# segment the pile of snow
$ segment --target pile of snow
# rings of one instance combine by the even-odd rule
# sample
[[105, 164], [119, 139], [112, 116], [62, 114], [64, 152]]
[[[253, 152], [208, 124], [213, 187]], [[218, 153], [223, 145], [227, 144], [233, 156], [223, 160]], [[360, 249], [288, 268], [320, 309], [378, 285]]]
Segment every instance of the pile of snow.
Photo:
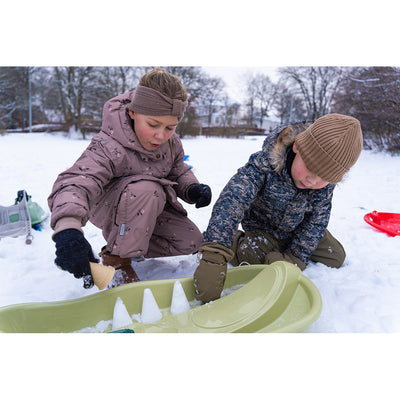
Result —
[[[397, 200], [400, 196], [399, 182], [400, 158], [368, 150], [363, 152], [359, 160], [346, 179], [335, 190], [331, 219], [328, 228], [343, 244], [348, 255], [342, 269], [332, 269], [320, 264], [310, 263], [304, 273], [318, 288], [322, 296], [323, 306], [321, 316], [310, 328], [310, 332], [376, 332], [400, 332], [400, 250], [400, 236], [390, 237], [375, 230], [364, 222], [363, 215], [374, 210], [389, 212], [400, 212]], [[99, 292], [96, 287], [85, 291], [81, 281], [54, 266], [54, 245], [48, 219], [43, 224], [42, 231], [33, 231], [33, 241], [31, 245], [26, 245], [22, 236], [17, 238], [5, 238], [0, 240], [0, 306], [30, 302], [68, 300]], [[1, 178], [0, 205], [4, 206], [13, 204], [18, 190], [25, 189], [39, 205], [47, 211], [47, 197], [58, 174], [73, 164], [88, 144], [89, 140], [71, 140], [60, 134], [8, 134], [0, 137], [0, 174]], [[261, 148], [263, 137], [232, 139], [198, 137], [183, 139], [185, 152], [189, 157], [188, 163], [194, 167], [194, 171], [200, 182], [210, 185], [213, 192], [213, 202], [209, 207], [199, 209], [184, 203], [190, 217], [202, 231], [206, 229], [213, 205], [223, 187], [236, 170], [246, 162], [251, 154]], [[157, 259], [150, 259], [136, 264], [135, 269], [141, 280], [187, 277], [192, 275], [197, 265], [196, 255]], [[104, 244], [100, 230], [89, 223], [84, 229], [86, 238], [91, 244], [96, 254]]]

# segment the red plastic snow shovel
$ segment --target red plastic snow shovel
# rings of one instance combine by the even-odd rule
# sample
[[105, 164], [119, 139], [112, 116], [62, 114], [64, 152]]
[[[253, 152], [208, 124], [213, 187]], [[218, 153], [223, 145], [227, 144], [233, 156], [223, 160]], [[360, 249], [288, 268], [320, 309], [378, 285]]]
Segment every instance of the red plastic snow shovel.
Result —
[[400, 235], [400, 214], [396, 213], [385, 213], [374, 211], [371, 213], [369, 213], [364, 216], [364, 220], [369, 224], [375, 228], [381, 231], [386, 233], [390, 236]]

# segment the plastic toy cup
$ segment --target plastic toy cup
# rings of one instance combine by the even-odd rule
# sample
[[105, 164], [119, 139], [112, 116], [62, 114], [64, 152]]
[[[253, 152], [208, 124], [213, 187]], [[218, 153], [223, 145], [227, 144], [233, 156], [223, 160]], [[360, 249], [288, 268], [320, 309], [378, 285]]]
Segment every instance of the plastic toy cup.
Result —
[[115, 273], [115, 268], [96, 263], [90, 262], [92, 276], [95, 284], [100, 290], [106, 288], [113, 278]]

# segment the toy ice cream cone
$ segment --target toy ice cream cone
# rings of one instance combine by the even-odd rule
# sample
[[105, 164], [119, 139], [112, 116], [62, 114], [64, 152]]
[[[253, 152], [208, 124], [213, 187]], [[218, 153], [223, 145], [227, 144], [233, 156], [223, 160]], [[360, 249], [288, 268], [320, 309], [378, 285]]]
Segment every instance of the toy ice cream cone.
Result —
[[91, 262], [90, 264], [91, 268], [92, 277], [95, 284], [100, 290], [104, 289], [110, 283], [113, 278], [115, 273], [115, 269], [112, 267], [106, 266], [104, 265]]

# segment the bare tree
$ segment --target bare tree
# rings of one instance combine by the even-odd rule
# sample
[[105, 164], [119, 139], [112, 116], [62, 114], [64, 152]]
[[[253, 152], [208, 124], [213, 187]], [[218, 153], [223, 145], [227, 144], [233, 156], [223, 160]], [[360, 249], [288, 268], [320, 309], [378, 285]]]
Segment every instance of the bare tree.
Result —
[[249, 73], [247, 73], [243, 76], [246, 76], [246, 82], [245, 86], [246, 100], [245, 104], [247, 113], [246, 116], [247, 124], [251, 126], [255, 126], [255, 118], [256, 110], [255, 99], [257, 91], [257, 88], [252, 83], [253, 75]]
[[280, 119], [280, 123], [286, 123], [290, 124], [302, 120], [306, 114], [305, 108], [301, 97], [290, 92], [287, 86], [279, 82], [276, 86], [276, 92], [275, 97], [274, 108], [277, 114]]
[[231, 127], [236, 124], [235, 123], [235, 119], [237, 120], [239, 115], [240, 105], [241, 104], [234, 102], [233, 104], [230, 100], [228, 96], [223, 97], [223, 103], [221, 116], [222, 124], [223, 127]]
[[29, 94], [28, 89], [29, 67], [2, 67], [0, 70], [0, 127], [7, 128], [25, 127], [28, 123], [28, 108]]
[[81, 132], [82, 119], [82, 115], [85, 98], [89, 93], [90, 83], [92, 77], [91, 73], [94, 67], [55, 67], [54, 72], [55, 72], [56, 82], [60, 97], [60, 104], [66, 126], [69, 130], [73, 129], [78, 132]]
[[249, 120], [251, 125], [255, 125], [254, 121], [257, 114], [259, 125], [262, 128], [264, 118], [268, 117], [272, 106], [275, 100], [276, 88], [269, 76], [260, 73], [253, 76], [249, 76], [247, 83], [247, 96], [248, 100], [247, 102], [249, 113]]
[[103, 93], [102, 97], [109, 99], [117, 95], [133, 90], [139, 81], [140, 77], [145, 71], [145, 67], [117, 66], [112, 67], [106, 67], [96, 68], [97, 74], [98, 75], [97, 82], [98, 91]]
[[365, 138], [368, 146], [374, 146], [396, 152], [400, 151], [400, 67], [358, 67], [351, 69], [342, 83], [340, 92], [335, 96], [334, 111], [352, 115], [360, 120]]
[[330, 112], [332, 100], [341, 82], [343, 75], [343, 68], [339, 67], [287, 67], [279, 69], [282, 81], [286, 83], [291, 91], [297, 95], [301, 95], [305, 105], [306, 113], [305, 119], [313, 120]]
[[210, 77], [205, 74], [203, 79], [203, 83], [202, 90], [200, 95], [198, 104], [205, 109], [207, 114], [208, 124], [210, 127], [211, 123], [213, 114], [217, 111], [216, 107], [218, 103], [222, 103], [225, 93], [224, 94], [225, 85], [224, 81], [220, 78], [216, 78]]

